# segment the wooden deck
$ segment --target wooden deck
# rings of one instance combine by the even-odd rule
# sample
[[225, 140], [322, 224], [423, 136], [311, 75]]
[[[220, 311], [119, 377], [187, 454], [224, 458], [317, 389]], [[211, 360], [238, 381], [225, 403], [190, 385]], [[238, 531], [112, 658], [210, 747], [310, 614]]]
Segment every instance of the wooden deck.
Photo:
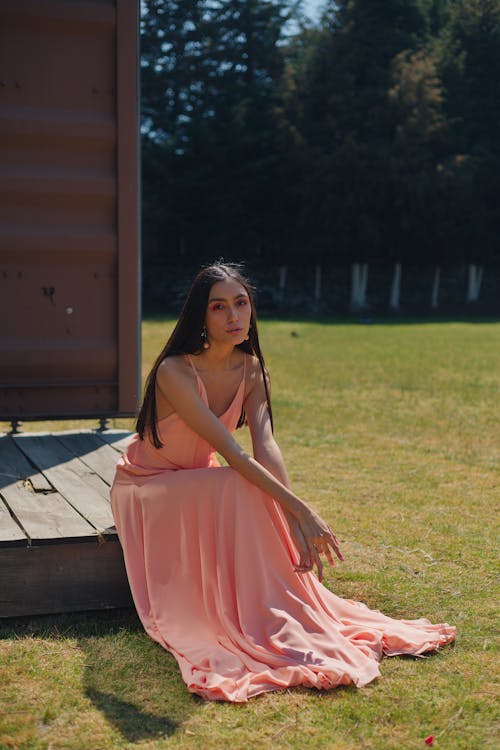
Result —
[[126, 431], [107, 430], [51, 433], [30, 433], [0, 436], [0, 617], [107, 608], [132, 604], [121, 551], [110, 508], [109, 491], [116, 463], [130, 436]]

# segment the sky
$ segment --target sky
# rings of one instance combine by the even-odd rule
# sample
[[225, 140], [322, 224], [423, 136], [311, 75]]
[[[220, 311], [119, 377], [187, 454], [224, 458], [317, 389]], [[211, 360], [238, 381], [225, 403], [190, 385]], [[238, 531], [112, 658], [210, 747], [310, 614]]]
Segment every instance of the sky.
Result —
[[304, 0], [304, 10], [306, 11], [307, 15], [311, 17], [311, 19], [315, 21], [319, 19], [319, 12], [320, 8], [323, 4], [324, 0]]

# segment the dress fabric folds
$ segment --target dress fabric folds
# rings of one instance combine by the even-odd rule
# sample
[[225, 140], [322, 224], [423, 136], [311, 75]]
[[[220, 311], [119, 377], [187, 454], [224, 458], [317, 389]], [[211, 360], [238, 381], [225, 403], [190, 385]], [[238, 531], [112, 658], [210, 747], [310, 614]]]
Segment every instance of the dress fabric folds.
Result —
[[[134, 436], [126, 454], [120, 460], [111, 492], [111, 503], [136, 609], [147, 633], [175, 656], [189, 690], [207, 699], [243, 702], [260, 693], [299, 685], [326, 689], [351, 684], [362, 687], [378, 676], [381, 655], [422, 654], [454, 640], [455, 628], [445, 624], [433, 624], [426, 619], [395, 620], [358, 602], [339, 598], [320, 584], [313, 573], [298, 574], [293, 569], [298, 559], [284, 516], [276, 502], [229, 467], [220, 467], [211, 446], [197, 435], [175, 413], [158, 422], [163, 448], [155, 449], [150, 440]], [[232, 403], [219, 420], [232, 432], [240, 415], [244, 392], [244, 376]], [[196, 374], [200, 396], [209, 405], [202, 379]]]

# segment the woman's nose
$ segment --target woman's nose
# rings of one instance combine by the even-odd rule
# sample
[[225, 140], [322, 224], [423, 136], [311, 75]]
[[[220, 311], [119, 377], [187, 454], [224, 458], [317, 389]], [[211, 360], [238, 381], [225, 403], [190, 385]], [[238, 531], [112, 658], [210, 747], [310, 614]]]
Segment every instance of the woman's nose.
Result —
[[230, 306], [228, 316], [229, 314], [229, 320], [232, 321], [236, 321], [238, 318], [238, 311], [236, 306]]

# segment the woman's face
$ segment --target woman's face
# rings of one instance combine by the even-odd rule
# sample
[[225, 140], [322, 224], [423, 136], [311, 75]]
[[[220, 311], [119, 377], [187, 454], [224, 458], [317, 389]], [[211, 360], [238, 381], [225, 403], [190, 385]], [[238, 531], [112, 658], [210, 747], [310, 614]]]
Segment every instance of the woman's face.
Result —
[[216, 282], [210, 290], [205, 319], [205, 323], [209, 344], [217, 343], [237, 345], [247, 339], [251, 316], [251, 306], [249, 297], [245, 287], [233, 278], [228, 277], [222, 281]]

